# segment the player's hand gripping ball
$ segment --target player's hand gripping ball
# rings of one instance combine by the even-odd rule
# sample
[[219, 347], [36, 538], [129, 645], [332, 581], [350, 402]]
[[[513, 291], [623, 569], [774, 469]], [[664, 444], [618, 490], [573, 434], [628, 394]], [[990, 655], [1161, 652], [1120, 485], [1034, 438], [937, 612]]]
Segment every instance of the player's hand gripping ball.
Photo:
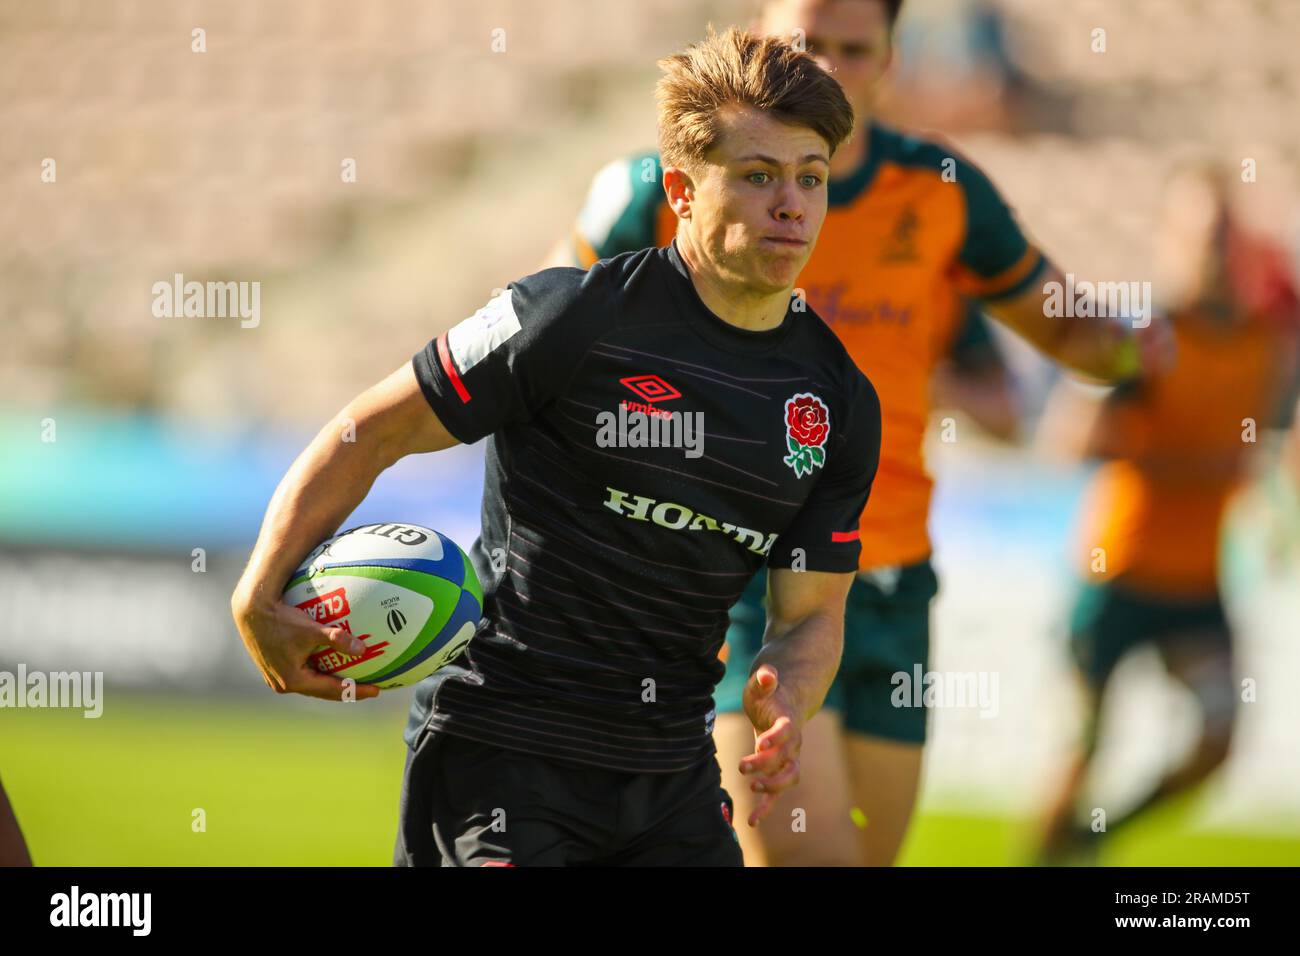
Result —
[[342, 627], [366, 645], [364, 654], [350, 656], [323, 645], [311, 655], [310, 662], [323, 673], [385, 688], [413, 685], [458, 657], [473, 636], [482, 615], [482, 588], [468, 556], [449, 538], [433, 530], [409, 524], [373, 524], [347, 530], [317, 546], [291, 578], [282, 600], [308, 613], [318, 624]]

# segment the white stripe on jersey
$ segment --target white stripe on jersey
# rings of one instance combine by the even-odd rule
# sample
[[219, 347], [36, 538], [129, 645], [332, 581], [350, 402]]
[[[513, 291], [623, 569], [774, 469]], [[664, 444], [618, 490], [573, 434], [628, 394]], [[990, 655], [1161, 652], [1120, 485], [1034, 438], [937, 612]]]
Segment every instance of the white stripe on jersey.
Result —
[[447, 345], [458, 371], [464, 375], [491, 352], [522, 329], [513, 305], [513, 290], [508, 289], [493, 298], [476, 312], [449, 330], [447, 334]]

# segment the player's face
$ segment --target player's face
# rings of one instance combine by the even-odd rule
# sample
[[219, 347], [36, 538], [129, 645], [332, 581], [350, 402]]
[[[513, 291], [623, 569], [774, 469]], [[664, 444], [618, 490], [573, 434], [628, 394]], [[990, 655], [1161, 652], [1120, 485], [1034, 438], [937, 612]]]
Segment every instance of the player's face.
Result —
[[763, 32], [790, 41], [802, 35], [807, 52], [839, 81], [857, 116], [869, 115], [881, 80], [889, 67], [892, 52], [887, 10], [882, 0], [771, 0], [763, 7], [760, 28]]
[[790, 288], [810, 256], [826, 214], [830, 151], [824, 138], [807, 127], [786, 124], [755, 108], [736, 105], [719, 111], [720, 136], [694, 177], [694, 196], [689, 208], [693, 244], [720, 277], [764, 293], [775, 293]]

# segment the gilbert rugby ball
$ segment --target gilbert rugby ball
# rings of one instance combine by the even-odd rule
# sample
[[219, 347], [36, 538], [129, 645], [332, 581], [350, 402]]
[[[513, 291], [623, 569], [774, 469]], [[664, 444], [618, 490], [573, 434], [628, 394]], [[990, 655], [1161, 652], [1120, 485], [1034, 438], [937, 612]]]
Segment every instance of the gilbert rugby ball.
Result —
[[458, 657], [474, 634], [482, 614], [482, 588], [468, 556], [449, 538], [429, 528], [406, 524], [370, 524], [345, 531], [317, 546], [291, 578], [282, 600], [308, 613], [318, 624], [343, 627], [366, 644], [365, 654], [350, 656], [323, 645], [310, 656], [311, 663], [323, 673], [385, 688], [413, 685]]

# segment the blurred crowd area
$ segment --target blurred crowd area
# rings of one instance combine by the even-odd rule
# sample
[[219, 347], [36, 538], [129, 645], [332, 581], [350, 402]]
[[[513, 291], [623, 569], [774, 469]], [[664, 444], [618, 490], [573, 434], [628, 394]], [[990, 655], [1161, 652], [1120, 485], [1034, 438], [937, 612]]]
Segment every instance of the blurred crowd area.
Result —
[[[756, 0], [401, 0], [367, 5], [333, 0], [182, 2], [169, 0], [0, 2], [0, 222], [0, 311], [7, 334], [0, 365], [9, 403], [38, 408], [85, 405], [236, 422], [318, 421], [511, 280], [532, 270], [571, 222], [593, 172], [613, 156], [653, 144], [655, 59], [701, 36], [706, 25], [749, 21]], [[1043, 248], [1080, 278], [1147, 279], [1153, 265], [1152, 224], [1169, 170], [1187, 158], [1210, 158], [1234, 168], [1253, 160], [1244, 213], [1295, 255], [1300, 174], [1300, 59], [1294, 55], [1300, 4], [1287, 0], [906, 0], [898, 38], [901, 61], [882, 116], [905, 127], [941, 130], [992, 176]], [[254, 329], [229, 318], [156, 318], [151, 286], [179, 274], [187, 281], [260, 281], [262, 318]]]

